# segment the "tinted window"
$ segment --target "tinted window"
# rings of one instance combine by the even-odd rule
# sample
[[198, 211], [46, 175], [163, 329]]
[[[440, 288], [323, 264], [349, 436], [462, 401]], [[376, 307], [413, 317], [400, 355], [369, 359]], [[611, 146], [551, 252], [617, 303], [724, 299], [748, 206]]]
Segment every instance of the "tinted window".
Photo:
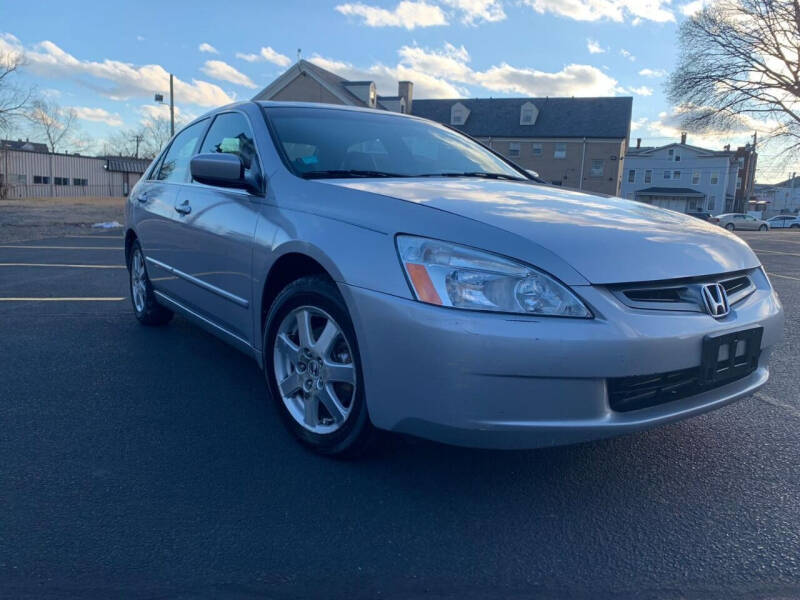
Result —
[[372, 114], [341, 110], [289, 108], [271, 108], [267, 113], [273, 126], [277, 144], [281, 147], [293, 170], [300, 176], [338, 176], [359, 176], [358, 171], [408, 176], [478, 172], [495, 173], [514, 178], [524, 179], [523, 175], [486, 149], [466, 137], [437, 124], [391, 115]]
[[239, 113], [224, 113], [217, 116], [212, 124], [200, 149], [200, 153], [228, 153], [240, 156], [246, 171], [258, 171], [258, 163], [252, 131], [246, 117]]
[[203, 120], [188, 127], [179, 133], [175, 138], [165, 156], [160, 168], [156, 179], [173, 182], [184, 182], [188, 181], [190, 159], [194, 154], [207, 121]]

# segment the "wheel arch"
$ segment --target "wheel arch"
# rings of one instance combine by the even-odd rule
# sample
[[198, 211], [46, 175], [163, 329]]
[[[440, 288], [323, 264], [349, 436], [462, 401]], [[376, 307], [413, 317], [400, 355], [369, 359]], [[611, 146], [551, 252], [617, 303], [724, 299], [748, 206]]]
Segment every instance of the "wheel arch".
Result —
[[126, 266], [130, 266], [130, 257], [133, 244], [138, 238], [136, 234], [133, 230], [129, 228], [126, 232], [125, 237], [125, 256]]
[[259, 331], [263, 333], [268, 311], [274, 300], [283, 288], [290, 283], [302, 277], [313, 275], [323, 276], [331, 280], [334, 284], [343, 279], [341, 274], [327, 255], [317, 249], [304, 244], [288, 244], [282, 247], [280, 253], [271, 264], [264, 279], [261, 289], [259, 312]]

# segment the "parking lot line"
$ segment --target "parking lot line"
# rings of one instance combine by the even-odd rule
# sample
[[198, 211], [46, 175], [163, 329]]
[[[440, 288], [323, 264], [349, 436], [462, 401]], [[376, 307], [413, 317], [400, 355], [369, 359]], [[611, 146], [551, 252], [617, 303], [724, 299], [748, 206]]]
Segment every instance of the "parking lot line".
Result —
[[796, 281], [800, 281], [800, 278], [791, 276], [768, 272], [769, 277], [775, 277], [787, 279]]
[[74, 238], [95, 239], [122, 239], [123, 236], [119, 235], [66, 235], [65, 238]]
[[796, 256], [800, 257], [800, 253], [782, 252], [780, 251], [768, 250], [757, 248], [751, 246], [752, 250], [758, 253], [759, 252], [781, 255]]
[[121, 301], [126, 298], [120, 297], [0, 297], [0, 302], [28, 302], [51, 301], [67, 302], [80, 301], [90, 301], [94, 302], [101, 301]]
[[88, 246], [90, 247], [76, 246], [44, 246], [22, 245], [0, 245], [0, 248], [29, 249], [49, 249], [72, 250], [123, 250], [123, 247], [96, 247]]
[[74, 268], [110, 269], [124, 269], [125, 265], [93, 265], [71, 264], [59, 264], [37, 263], [0, 263], [0, 267], [51, 267]]

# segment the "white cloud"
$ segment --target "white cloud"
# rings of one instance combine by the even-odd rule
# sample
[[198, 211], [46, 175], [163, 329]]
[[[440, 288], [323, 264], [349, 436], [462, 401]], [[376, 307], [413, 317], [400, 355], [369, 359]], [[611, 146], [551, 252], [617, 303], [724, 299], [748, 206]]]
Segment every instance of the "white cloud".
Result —
[[501, 63], [483, 71], [475, 70], [469, 65], [470, 55], [465, 47], [446, 44], [441, 49], [431, 50], [415, 46], [404, 46], [399, 51], [399, 63], [393, 67], [378, 63], [368, 68], [358, 68], [353, 65], [319, 57], [311, 58], [312, 62], [350, 79], [367, 79], [374, 80], [381, 94], [396, 94], [396, 80], [412, 80], [415, 84], [415, 96], [422, 98], [463, 97], [470, 93], [465, 85], [478, 86], [490, 91], [537, 96], [600, 96], [615, 95], [618, 91], [617, 81], [594, 66], [571, 64], [556, 72], [548, 72]]
[[506, 15], [502, 6], [500, 0], [442, 0], [443, 3], [456, 9], [461, 12], [461, 20], [464, 24], [471, 25], [475, 25], [482, 22], [497, 22], [506, 19]]
[[[26, 71], [44, 78], [73, 80], [108, 98], [122, 100], [134, 97], [152, 97], [154, 92], [165, 92], [169, 85], [169, 73], [162, 66], [153, 64], [140, 66], [110, 59], [99, 61], [81, 60], [63, 50], [51, 41], [44, 41], [29, 49], [24, 49], [18, 39], [8, 33], [0, 37], [0, 52], [21, 53], [26, 58]], [[217, 85], [201, 80], [184, 81], [175, 77], [174, 85], [175, 97], [180, 102], [202, 106], [218, 106], [232, 102], [234, 98]]]
[[[139, 107], [138, 112], [142, 115], [141, 124], [146, 125], [150, 124], [153, 120], [157, 119], [170, 120], [170, 110], [168, 104], [147, 104]], [[188, 122], [200, 115], [183, 110], [175, 105], [174, 110], [176, 123], [183, 123]]]
[[638, 119], [633, 119], [631, 122], [631, 131], [635, 131], [639, 130], [646, 125], [648, 121], [648, 117], [642, 117]]
[[198, 45], [198, 51], [202, 53], [208, 53], [217, 54], [219, 53], [217, 49], [209, 43], [204, 42]]
[[680, 10], [683, 15], [689, 17], [693, 16], [699, 12], [709, 3], [708, 0], [694, 0], [680, 6]]
[[588, 39], [587, 37], [587, 48], [590, 54], [597, 54], [607, 52], [596, 40]]
[[212, 78], [228, 82], [250, 88], [256, 88], [257, 86], [248, 76], [242, 73], [232, 66], [223, 61], [215, 60], [210, 60], [205, 62], [201, 70], [207, 75]]
[[627, 19], [631, 19], [635, 24], [642, 20], [646, 20], [658, 22], [670, 22], [675, 21], [674, 15], [668, 7], [672, 0], [523, 0], [539, 14], [550, 13], [580, 21], [588, 21], [609, 20], [617, 22], [623, 22]]
[[343, 15], [358, 17], [362, 18], [365, 25], [372, 27], [401, 27], [410, 30], [420, 27], [447, 25], [446, 15], [439, 6], [430, 4], [422, 0], [403, 0], [392, 10], [364, 4], [359, 2], [338, 5], [334, 8]]
[[141, 35], [137, 35], [136, 37], [137, 41], [141, 41], [140, 42], [147, 40], [146, 39], [145, 37]]
[[653, 92], [653, 89], [646, 86], [641, 86], [637, 88], [632, 87], [628, 89], [632, 92], [637, 95], [642, 96], [652, 96]]
[[263, 61], [272, 63], [282, 67], [285, 67], [291, 64], [291, 59], [287, 56], [279, 53], [269, 46], [260, 48], [259, 53], [243, 53], [237, 52], [235, 57], [250, 62], [259, 62]]
[[106, 110], [101, 108], [79, 107], [72, 107], [76, 114], [77, 118], [87, 121], [100, 122], [104, 123], [110, 126], [117, 127], [122, 125], [123, 123], [122, 119], [118, 113], [111, 113]]
[[668, 73], [664, 70], [660, 69], [655, 69], [645, 68], [640, 70], [638, 74], [645, 77], [654, 78], [659, 78], [663, 77]]
[[636, 57], [629, 51], [623, 48], [624, 49], [620, 49], [620, 55], [621, 55], [632, 62], [636, 60]]

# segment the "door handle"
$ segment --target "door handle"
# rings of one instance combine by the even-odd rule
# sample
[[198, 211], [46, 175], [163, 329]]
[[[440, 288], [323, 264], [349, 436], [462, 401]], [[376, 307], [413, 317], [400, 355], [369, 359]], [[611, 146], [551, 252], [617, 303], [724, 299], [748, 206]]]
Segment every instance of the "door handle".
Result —
[[174, 207], [177, 212], [184, 215], [191, 213], [191, 207], [188, 200], [186, 200], [179, 204]]

